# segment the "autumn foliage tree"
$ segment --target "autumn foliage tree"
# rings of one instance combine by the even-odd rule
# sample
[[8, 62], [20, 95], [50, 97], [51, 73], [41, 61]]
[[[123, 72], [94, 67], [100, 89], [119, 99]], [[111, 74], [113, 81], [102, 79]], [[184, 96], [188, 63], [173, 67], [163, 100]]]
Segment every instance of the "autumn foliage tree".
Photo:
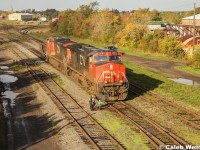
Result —
[[53, 30], [57, 30], [61, 35], [71, 36], [98, 41], [107, 44], [111, 44], [133, 48], [139, 50], [146, 51], [154, 53], [163, 53], [173, 57], [176, 57], [182, 55], [181, 44], [176, 37], [171, 37], [167, 35], [161, 30], [157, 30], [153, 32], [150, 32], [147, 27], [150, 21], [158, 21], [162, 20], [171, 22], [175, 23], [179, 23], [182, 15], [174, 12], [158, 12], [157, 10], [141, 9], [135, 10], [131, 12], [125, 12], [127, 11], [120, 12], [117, 10], [111, 10], [107, 9], [99, 10], [98, 7], [99, 2], [93, 2], [87, 5], [82, 5], [76, 10], [67, 10], [61, 13], [58, 22], [52, 24], [51, 26]]
[[159, 42], [158, 49], [160, 53], [163, 53], [173, 57], [178, 57], [182, 55], [183, 54], [182, 45], [182, 44], [176, 37], [172, 36], [165, 36], [164, 39], [160, 39]]
[[139, 43], [139, 42], [145, 33], [146, 31], [146, 29], [141, 26], [137, 24], [132, 24], [130, 23], [126, 25], [124, 29], [118, 32], [116, 36], [118, 40], [118, 44], [122, 46], [132, 47], [133, 48], [137, 48], [137, 47]]

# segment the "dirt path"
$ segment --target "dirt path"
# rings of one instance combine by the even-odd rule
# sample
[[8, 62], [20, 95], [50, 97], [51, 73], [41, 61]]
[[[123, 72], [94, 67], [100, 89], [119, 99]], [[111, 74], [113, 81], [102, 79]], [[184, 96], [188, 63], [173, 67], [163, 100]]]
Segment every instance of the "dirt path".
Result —
[[127, 60], [144, 67], [148, 69], [158, 73], [164, 75], [168, 77], [177, 78], [182, 78], [192, 80], [199, 82], [200, 82], [200, 77], [187, 73], [174, 69], [177, 66], [181, 66], [185, 64], [176, 62], [168, 61], [162, 61], [145, 58], [139, 57], [138, 56], [124, 55], [123, 58], [125, 60]]

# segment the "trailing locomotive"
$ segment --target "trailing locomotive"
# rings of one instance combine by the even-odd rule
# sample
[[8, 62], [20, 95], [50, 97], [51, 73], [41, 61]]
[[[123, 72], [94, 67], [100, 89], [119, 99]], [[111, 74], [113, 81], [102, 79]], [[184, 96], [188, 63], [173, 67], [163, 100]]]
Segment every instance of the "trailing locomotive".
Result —
[[123, 55], [119, 52], [107, 49], [102, 49], [94, 47], [93, 46], [75, 42], [68, 39], [64, 37], [58, 36], [52, 36], [47, 39], [47, 44], [42, 46], [42, 51], [45, 57], [51, 64], [59, 69], [68, 75], [71, 76], [79, 82], [83, 86], [89, 90], [103, 100], [123, 100], [127, 97], [128, 91], [128, 85], [129, 87], [128, 81], [126, 77], [126, 69], [121, 60], [121, 56]]

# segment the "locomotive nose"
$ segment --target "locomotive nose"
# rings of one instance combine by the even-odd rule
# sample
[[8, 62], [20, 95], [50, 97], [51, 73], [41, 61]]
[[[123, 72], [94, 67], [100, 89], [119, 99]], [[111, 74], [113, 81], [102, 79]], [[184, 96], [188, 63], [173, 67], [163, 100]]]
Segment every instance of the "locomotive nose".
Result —
[[106, 83], [111, 83], [118, 82], [122, 83], [120, 81], [124, 82], [123, 81], [121, 73], [120, 68], [120, 67], [117, 63], [117, 65], [112, 63], [108, 63], [110, 64], [105, 65], [104, 71], [102, 72], [103, 76], [102, 75], [103, 79], [103, 82]]

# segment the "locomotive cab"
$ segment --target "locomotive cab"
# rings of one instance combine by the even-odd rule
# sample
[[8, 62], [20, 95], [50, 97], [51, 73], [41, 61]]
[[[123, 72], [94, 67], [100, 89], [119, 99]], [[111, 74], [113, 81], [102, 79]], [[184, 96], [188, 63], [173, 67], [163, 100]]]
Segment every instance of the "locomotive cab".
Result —
[[128, 81], [125, 74], [126, 74], [125, 67], [122, 62], [121, 59], [122, 54], [120, 52], [103, 50], [102, 51], [98, 51], [93, 54], [90, 58], [90, 66], [89, 64], [90, 75], [95, 79], [96, 83], [96, 87], [97, 93], [101, 99], [110, 100], [123, 100], [126, 98], [128, 91]]

